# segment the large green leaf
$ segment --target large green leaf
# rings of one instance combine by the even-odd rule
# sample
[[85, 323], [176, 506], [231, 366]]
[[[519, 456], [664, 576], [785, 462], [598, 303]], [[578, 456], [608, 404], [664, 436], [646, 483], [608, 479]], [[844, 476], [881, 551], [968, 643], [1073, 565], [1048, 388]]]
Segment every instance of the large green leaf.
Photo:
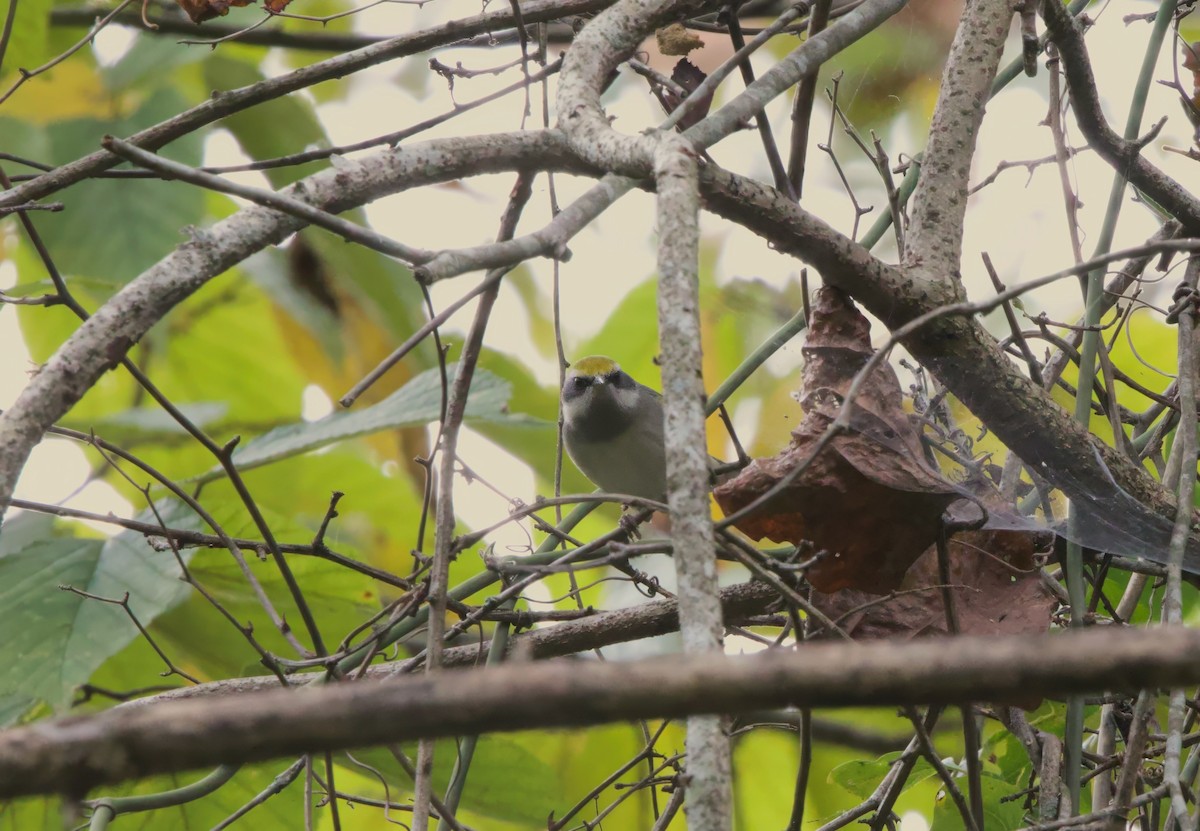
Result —
[[[241, 447], [233, 456], [239, 469], [247, 470], [320, 448], [336, 442], [390, 429], [419, 426], [440, 419], [442, 392], [440, 372], [434, 368], [423, 373], [377, 404], [355, 410], [336, 412], [315, 422], [298, 422], [274, 429]], [[512, 388], [505, 381], [483, 370], [477, 370], [473, 379], [466, 414], [467, 421], [529, 421], [528, 417], [511, 415], [506, 411]], [[214, 469], [203, 477], [204, 482], [220, 477], [222, 472]], [[456, 364], [447, 369], [451, 378]]]
[[[148, 436], [159, 435], [181, 436], [189, 434], [173, 416], [157, 406], [142, 406], [121, 411], [111, 415], [90, 420], [91, 427], [111, 441], [118, 441], [126, 435], [144, 442]], [[229, 406], [224, 402], [199, 402], [192, 404], [182, 404], [177, 407], [191, 422], [202, 429], [218, 421], [226, 415]]]
[[734, 773], [735, 819], [737, 827], [749, 829], [766, 828], [785, 828], [788, 824], [793, 801], [787, 796], [794, 792], [796, 773], [799, 761], [799, 744], [794, 736], [778, 731], [757, 728], [743, 736], [736, 744], [733, 757]]
[[[65, 205], [64, 212], [37, 217], [38, 228], [59, 269], [69, 276], [87, 276], [107, 283], [114, 289], [124, 284], [185, 241], [184, 229], [203, 220], [204, 191], [186, 183], [151, 180], [95, 179], [83, 181], [56, 195]], [[131, 116], [109, 120], [86, 118], [58, 122], [48, 127], [56, 163], [69, 161], [97, 150], [105, 133], [124, 136], [168, 118], [186, 108], [187, 102], [169, 86], [157, 90]], [[173, 143], [162, 152], [174, 159], [192, 165], [200, 163], [203, 133], [194, 133]]]
[[56, 519], [50, 515], [28, 511], [11, 512], [0, 527], [0, 558], [13, 554], [35, 543], [66, 535], [57, 533]]
[[[558, 755], [551, 758], [551, 764], [557, 764], [564, 784], [557, 802], [556, 818], [600, 784], [611, 773], [645, 748], [645, 736], [638, 726], [623, 723], [600, 726], [586, 730], [566, 732], [551, 749]], [[653, 812], [653, 802], [649, 789], [639, 788], [604, 819], [604, 828], [648, 830]], [[680, 721], [668, 726], [656, 742], [655, 750], [666, 757], [684, 750], [684, 723]], [[618, 791], [608, 790], [601, 799], [592, 801], [575, 819], [571, 827], [578, 827], [583, 820], [594, 820], [599, 812], [619, 793], [623, 798], [627, 792], [623, 789]], [[625, 773], [619, 782], [627, 787], [641, 780], [648, 772], [644, 763]], [[659, 724], [652, 722], [645, 726], [653, 733]], [[660, 790], [657, 803], [661, 807], [665, 798]], [[671, 829], [681, 828], [680, 823], [672, 823]]]
[[[193, 578], [207, 593], [207, 598], [193, 592], [185, 602], [158, 618], [150, 630], [156, 642], [180, 668], [203, 680], [265, 673], [260, 657], [237, 628], [211, 605], [208, 598], [217, 600], [241, 626], [252, 626], [256, 642], [279, 655], [295, 656], [293, 649], [266, 614], [257, 595], [229, 551], [221, 548], [195, 550], [188, 567]], [[381, 607], [375, 581], [327, 560], [295, 553], [284, 555], [322, 634], [331, 646]], [[309, 483], [306, 503], [285, 504], [293, 491], [281, 498], [252, 474], [246, 481], [266, 522], [280, 543], [309, 542], [328, 502], [328, 490]], [[94, 684], [115, 689], [141, 688], [157, 682], [154, 676], [162, 668], [142, 642], [134, 642], [107, 661], [91, 678]], [[246, 567], [281, 615], [292, 625], [299, 640], [309, 641], [293, 599], [273, 558], [260, 548], [244, 548]], [[232, 488], [224, 482], [203, 489], [203, 502], [226, 533], [237, 538], [262, 539], [244, 507], [232, 494]], [[363, 557], [343, 531], [343, 523], [354, 516], [349, 510], [329, 527], [325, 542], [343, 556], [359, 560]], [[297, 479], [296, 470], [310, 460], [296, 460], [290, 476]], [[338, 458], [332, 469], [346, 466], [346, 458]], [[335, 453], [312, 460], [322, 462]]]
[[[310, 227], [301, 233], [305, 242], [319, 255], [322, 266], [339, 281], [339, 287], [348, 290], [362, 309], [400, 343], [425, 322], [423, 297], [410, 269], [401, 263], [358, 245], [347, 245], [343, 239], [323, 229]], [[410, 365], [431, 366], [436, 363], [436, 354], [432, 348], [432, 340], [428, 339], [429, 348], [415, 350], [405, 359]], [[343, 213], [342, 218], [365, 224], [365, 212], [359, 209]]]
[[273, 314], [270, 299], [236, 269], [214, 279], [172, 312], [163, 323], [153, 329], [138, 354], [140, 364], [150, 373], [163, 393], [176, 404], [202, 402], [207, 406], [218, 401], [228, 408], [224, 418], [238, 423], [237, 432], [244, 434], [296, 418], [300, 413], [303, 390], [308, 382], [303, 369], [292, 356]]
[[[0, 558], [0, 607], [5, 610], [0, 638], [0, 696], [14, 695], [43, 700], [57, 708], [67, 704], [75, 687], [85, 682], [102, 663], [139, 635], [136, 628], [120, 607], [85, 598], [59, 588], [68, 585], [104, 597], [120, 599], [128, 592], [130, 607], [144, 625], [186, 598], [190, 590], [179, 578], [179, 568], [171, 553], [153, 550], [140, 533], [125, 532], [106, 540], [72, 538], [36, 540]], [[154, 521], [149, 513], [141, 519]]]
[[653, 364], [659, 348], [656, 298], [657, 294], [657, 281], [652, 277], [629, 290], [597, 334], [583, 343], [573, 354], [568, 353], [567, 358], [571, 362], [592, 354], [608, 355], [618, 361], [627, 372], [640, 382], [655, 389], [660, 388], [658, 368]]
[[176, 82], [178, 78], [175, 68], [207, 59], [212, 54], [208, 50], [197, 48], [183, 48], [171, 38], [141, 36], [137, 38], [123, 56], [110, 66], [103, 68], [100, 74], [107, 88], [117, 95], [136, 89], [142, 90]]

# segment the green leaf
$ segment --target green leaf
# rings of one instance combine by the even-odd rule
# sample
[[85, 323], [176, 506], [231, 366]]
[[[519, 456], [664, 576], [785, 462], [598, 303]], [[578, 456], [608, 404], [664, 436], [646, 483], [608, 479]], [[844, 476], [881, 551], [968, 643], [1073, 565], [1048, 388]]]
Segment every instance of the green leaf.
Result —
[[[521, 412], [533, 417], [525, 420], [492, 421], [473, 425], [473, 429], [505, 449], [530, 467], [546, 483], [553, 483], [558, 402], [557, 384], [544, 386], [524, 362], [510, 355], [485, 347], [481, 355], [479, 365], [512, 385], [512, 400], [519, 403]], [[564, 476], [563, 487], [566, 492], [590, 491], [593, 486], [567, 460], [564, 464]]]
[[[189, 435], [176, 419], [165, 411], [155, 406], [145, 406], [122, 411], [90, 421], [91, 426], [111, 441], [116, 441], [123, 435], [133, 434], [143, 441], [150, 434]], [[199, 403], [177, 405], [177, 409], [197, 426], [203, 428], [222, 419], [228, 412], [228, 404], [224, 402], [197, 402]]]
[[[50, 142], [43, 126], [24, 120], [0, 115], [0, 135], [4, 135], [5, 152], [46, 164], [51, 155]], [[37, 172], [33, 169], [20, 165], [8, 169], [9, 175]], [[54, 201], [58, 197], [54, 197], [46, 201]], [[8, 64], [7, 57], [4, 63]]]
[[[311, 104], [301, 96], [289, 95], [232, 113], [222, 119], [221, 126], [231, 133], [247, 155], [256, 161], [294, 153], [310, 145], [328, 146], [328, 140]], [[255, 64], [219, 53], [204, 63], [204, 80], [211, 89], [228, 90], [247, 86], [264, 80], [264, 76]], [[328, 166], [326, 160], [267, 170], [263, 172], [274, 187], [280, 187]]]
[[[338, 280], [340, 288], [347, 289], [358, 303], [377, 323], [401, 342], [408, 337], [425, 322], [423, 297], [410, 269], [397, 261], [358, 245], [347, 245], [343, 239], [323, 229], [311, 227], [301, 232], [305, 242], [320, 256], [320, 265]], [[436, 355], [430, 345], [414, 350], [406, 360], [419, 361], [423, 355], [427, 355], [425, 366], [436, 365]], [[365, 212], [361, 209], [341, 214], [344, 219], [365, 224]]]
[[36, 702], [28, 696], [19, 695], [0, 696], [0, 727], [6, 727], [14, 724], [29, 712], [34, 706]]
[[515, 293], [528, 314], [527, 326], [529, 335], [534, 345], [543, 356], [552, 357], [556, 355], [556, 348], [551, 301], [543, 289], [541, 281], [533, 275], [527, 264], [523, 264], [505, 276], [506, 286]]
[[178, 67], [203, 60], [211, 54], [208, 50], [182, 47], [172, 38], [142, 36], [136, 39], [123, 56], [114, 64], [100, 71], [106, 87], [116, 95], [126, 93], [132, 88], [145, 89], [176, 81], [174, 70]]
[[[8, 48], [4, 57], [3, 72], [0, 76], [5, 79], [4, 87], [8, 86], [16, 76], [13, 70], [20, 69], [33, 70], [50, 59], [48, 32], [49, 28], [49, 16], [52, 0], [20, 0], [18, 5], [15, 0], [8, 0], [16, 5], [12, 29], [7, 39]], [[9, 4], [5, 3], [4, 15], [9, 13]]]
[[[535, 827], [545, 827], [547, 815], [556, 810], [560, 814], [571, 801], [564, 796], [563, 769], [548, 759], [568, 743], [574, 743], [572, 734], [531, 732], [508, 735], [487, 735], [479, 737], [459, 808], [489, 820], [521, 823]], [[433, 787], [439, 795], [445, 793], [457, 755], [455, 741], [440, 741], [435, 745]], [[403, 787], [410, 786], [411, 781], [388, 752], [378, 749], [354, 752], [355, 759], [376, 767], [391, 781], [399, 781]], [[415, 757], [416, 746], [406, 746], [405, 750]]]
[[[558, 771], [525, 747], [519, 740], [522, 736], [512, 737], [488, 735], [480, 738], [476, 747], [462, 799], [462, 807], [486, 817], [514, 822], [523, 822], [543, 827], [547, 816], [559, 802], [561, 783]], [[450, 777], [434, 775], [439, 788], [444, 793]], [[538, 739], [551, 744], [553, 737], [549, 734], [537, 734]], [[447, 748], [444, 759], [451, 761], [455, 758], [452, 748]]]
[[[585, 730], [563, 733], [556, 747], [558, 765], [564, 782], [556, 811], [556, 817], [562, 817], [567, 809], [590, 792], [605, 773], [616, 770], [645, 747], [644, 734], [634, 724], [611, 724]], [[653, 816], [651, 795], [648, 789], [639, 788], [604, 818], [603, 827], [617, 829], [643, 829], [648, 827], [647, 817]], [[684, 727], [682, 721], [667, 726], [655, 746], [656, 751], [667, 756], [684, 751]], [[583, 820], [595, 820], [598, 811], [607, 806], [599, 799], [588, 805], [576, 817], [571, 827], [578, 827]], [[627, 786], [637, 782], [647, 773], [644, 764], [626, 772], [619, 782]], [[648, 726], [653, 733], [659, 725], [652, 721]], [[658, 804], [662, 806], [664, 797], [660, 790]], [[678, 823], [673, 823], [671, 829], [681, 828]]]
[[[433, 369], [420, 374], [381, 402], [358, 410], [336, 412], [318, 421], [293, 423], [270, 431], [240, 448], [233, 456], [240, 470], [247, 470], [320, 448], [336, 442], [385, 430], [424, 425], [439, 418], [441, 409], [441, 383], [439, 370]], [[496, 376], [478, 369], [473, 379], [466, 415], [468, 421], [523, 421], [521, 417], [508, 415], [507, 406], [511, 393], [511, 386]], [[224, 475], [218, 470], [212, 470], [201, 481], [208, 481]], [[455, 364], [447, 370], [452, 381]]]
[[0, 558], [13, 554], [35, 543], [47, 540], [59, 535], [55, 532], [56, 520], [50, 515], [28, 511], [20, 511], [9, 515], [0, 528]]
[[[902, 754], [894, 751], [872, 760], [855, 760], [841, 764], [830, 771], [828, 781], [840, 786], [857, 797], [864, 800], [872, 795], [897, 758]], [[916, 764], [907, 780], [903, 790], [907, 790], [914, 785], [936, 774], [932, 767], [922, 758]]]
[[224, 402], [228, 407], [227, 418], [244, 423], [239, 432], [246, 431], [248, 425], [277, 424], [299, 416], [303, 391], [309, 381], [304, 371], [291, 354], [268, 297], [235, 269], [212, 280], [173, 311], [164, 323], [151, 330], [146, 358], [155, 375], [163, 375], [158, 387], [174, 402]]
[[260, 252], [243, 263], [241, 268], [280, 310], [303, 327], [317, 342], [324, 353], [335, 363], [341, 363], [346, 352], [340, 329], [341, 324], [337, 313], [317, 297], [312, 290], [297, 283], [294, 277], [295, 272], [289, 261], [289, 255], [276, 248], [270, 248]]
[[778, 731], [755, 729], [743, 736], [735, 745], [733, 759], [735, 778], [734, 786], [736, 827], [748, 829], [778, 829], [787, 827], [791, 811], [791, 800], [778, 798], [782, 794], [789, 794], [794, 791], [799, 758], [799, 744], [794, 736]]
[[[1026, 826], [1021, 799], [1001, 801], [1005, 797], [1011, 796], [1020, 788], [985, 774], [981, 779], [984, 813], [984, 827], [991, 831], [1009, 831]], [[965, 825], [961, 814], [954, 802], [943, 789], [936, 797], [931, 831], [965, 831]], [[956, 783], [965, 796], [968, 781], [964, 778], [957, 778]]]
[[63, 810], [61, 797], [37, 797], [7, 801], [0, 804], [0, 831], [60, 831], [63, 827]]
[[[100, 280], [115, 288], [129, 281], [183, 242], [185, 227], [202, 221], [205, 197], [202, 190], [186, 183], [151, 180], [95, 179], [79, 183], [54, 196], [65, 204], [64, 212], [37, 217], [37, 226], [59, 269], [68, 277], [82, 275]], [[48, 127], [56, 161], [66, 162], [97, 150], [105, 133], [123, 136], [167, 119], [187, 107], [187, 101], [170, 87], [157, 91], [130, 117], [107, 120], [87, 118], [57, 122]], [[172, 143], [162, 154], [191, 165], [200, 164], [203, 133], [195, 132]]]
[[659, 389], [659, 373], [653, 362], [659, 348], [656, 305], [657, 281], [651, 277], [626, 293], [624, 298], [610, 316], [599, 333], [589, 339], [573, 354], [568, 353], [567, 360], [574, 361], [592, 354], [608, 355], [620, 363], [623, 369], [641, 383]]
[[[74, 538], [38, 540], [0, 558], [0, 607], [5, 609], [0, 643], [0, 695], [22, 695], [45, 701], [55, 708], [66, 706], [75, 687], [85, 682], [102, 663], [138, 636], [138, 631], [121, 608], [60, 589], [65, 584], [104, 597], [119, 599], [128, 591], [130, 607], [144, 625], [186, 598], [191, 589], [179, 580], [179, 567], [170, 553], [154, 551], [140, 533], [125, 532], [104, 541]], [[148, 511], [141, 519], [154, 521]], [[187, 517], [175, 524], [188, 525]]]

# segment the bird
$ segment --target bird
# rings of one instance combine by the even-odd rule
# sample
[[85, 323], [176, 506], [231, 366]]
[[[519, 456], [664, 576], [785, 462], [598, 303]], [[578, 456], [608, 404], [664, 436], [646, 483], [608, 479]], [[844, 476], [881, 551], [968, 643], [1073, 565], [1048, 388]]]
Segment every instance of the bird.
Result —
[[561, 392], [561, 406], [564, 424], [563, 439], [566, 452], [583, 474], [602, 491], [662, 502], [666, 500], [666, 469], [662, 397], [659, 393], [637, 382], [612, 358], [605, 356], [589, 356], [574, 362], [566, 375]]

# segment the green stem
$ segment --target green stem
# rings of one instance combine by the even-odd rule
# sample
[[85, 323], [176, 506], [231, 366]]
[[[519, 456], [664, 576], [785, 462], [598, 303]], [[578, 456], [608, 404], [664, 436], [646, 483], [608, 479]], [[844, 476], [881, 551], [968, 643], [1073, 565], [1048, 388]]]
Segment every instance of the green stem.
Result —
[[[478, 741], [479, 735], [470, 735], [462, 739], [452, 776], [443, 801], [446, 811], [452, 814], [456, 813], [464, 790], [468, 773]], [[495, 626], [486, 662], [486, 666], [495, 666], [503, 661], [507, 649], [511, 627], [508, 622], [500, 622]], [[438, 831], [450, 831], [450, 825], [444, 815], [438, 825]], [[515, 604], [515, 600], [504, 603], [501, 608], [512, 609]]]
[[[912, 158], [905, 176], [897, 190], [898, 202], [901, 206], [905, 205], [915, 190], [919, 179], [922, 154], [918, 154]], [[883, 237], [892, 225], [893, 219], [892, 212], [889, 210], [882, 213], [871, 227], [859, 241], [862, 246], [871, 250]]]
[[[1094, 383], [1099, 345], [1104, 269], [1096, 269], [1088, 274], [1085, 291], [1084, 331], [1080, 353], [1078, 389], [1075, 405], [1075, 418], [1086, 428], [1090, 420], [1091, 391]], [[1137, 138], [1155, 65], [1176, 6], [1175, 0], [1161, 0], [1131, 100], [1124, 136], [1129, 141]], [[1068, 700], [1064, 738], [1066, 782], [1074, 816], [1080, 812], [1080, 789], [1084, 711], [1083, 698], [1073, 697]], [[1082, 548], [1076, 543], [1068, 543], [1065, 570], [1072, 609], [1071, 627], [1083, 626], [1083, 612], [1087, 608], [1083, 581]], [[1106, 212], [1095, 250], [1096, 257], [1110, 251], [1127, 183], [1125, 177], [1118, 171], [1114, 175]], [[1069, 514], [1069, 526], [1074, 532], [1072, 538], [1079, 538], [1077, 526], [1079, 517], [1073, 504]]]
[[162, 792], [125, 797], [100, 799], [93, 802], [94, 810], [90, 825], [90, 831], [103, 831], [116, 816], [123, 813], [141, 812], [176, 806], [191, 802], [212, 793], [229, 781], [241, 768], [241, 764], [226, 764], [216, 768], [203, 778], [186, 786]]
[[776, 330], [749, 356], [735, 369], [709, 398], [706, 408], [706, 415], [712, 415], [759, 367], [806, 326], [803, 309]]

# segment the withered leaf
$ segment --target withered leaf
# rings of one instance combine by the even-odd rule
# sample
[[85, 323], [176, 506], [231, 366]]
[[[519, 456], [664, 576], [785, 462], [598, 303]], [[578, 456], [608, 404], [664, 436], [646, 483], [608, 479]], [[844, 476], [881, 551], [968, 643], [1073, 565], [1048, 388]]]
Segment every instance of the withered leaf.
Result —
[[[934, 541], [942, 512], [962, 494], [923, 461], [918, 430], [904, 411], [898, 378], [885, 362], [872, 371], [852, 404], [851, 429], [835, 437], [807, 469], [766, 505], [736, 525], [751, 538], [799, 543], [804, 540], [833, 553], [807, 572], [810, 582], [822, 592], [853, 588], [881, 595], [899, 587], [908, 569]], [[812, 450], [841, 409], [855, 376], [872, 354], [868, 322], [843, 292], [826, 286], [816, 293], [804, 353], [805, 365], [799, 399], [806, 412], [788, 447], [772, 459], [759, 459], [716, 490], [717, 501], [728, 515], [756, 500], [811, 457]]]
[[[675, 65], [671, 78], [677, 84], [690, 96], [708, 76], [686, 58], [681, 58]], [[677, 127], [680, 131], [686, 130], [707, 116], [712, 102], [712, 94], [709, 93], [702, 98], [692, 111], [680, 120]], [[673, 112], [684, 100], [670, 88], [664, 88], [661, 92], [662, 102], [668, 113]]]
[[177, 0], [179, 6], [186, 13], [193, 23], [198, 24], [217, 17], [225, 16], [231, 7], [240, 7], [250, 5], [253, 0]]
[[[971, 635], [1008, 635], [1045, 633], [1059, 600], [1043, 582], [1034, 555], [1040, 544], [1039, 534], [1020, 530], [980, 530], [959, 533], [949, 541], [950, 589], [960, 633]], [[814, 591], [810, 601], [854, 639], [900, 638], [949, 634], [938, 567], [936, 547], [931, 547], [913, 564], [899, 590], [884, 598], [851, 588], [829, 594]], [[1041, 699], [1031, 698], [1004, 702], [1027, 709], [1036, 709]], [[831, 637], [830, 631], [814, 631], [813, 637]]]
[[[951, 592], [961, 633], [971, 635], [1030, 634], [1046, 632], [1058, 599], [1043, 583], [1034, 556], [1038, 546], [1038, 535], [1028, 531], [985, 530], [957, 533], [949, 542]], [[855, 639], [894, 637], [906, 639], [931, 634], [948, 634], [935, 546], [930, 548], [914, 564], [896, 593], [883, 598], [856, 590], [812, 594], [812, 603]], [[830, 634], [819, 631], [818, 638]]]

